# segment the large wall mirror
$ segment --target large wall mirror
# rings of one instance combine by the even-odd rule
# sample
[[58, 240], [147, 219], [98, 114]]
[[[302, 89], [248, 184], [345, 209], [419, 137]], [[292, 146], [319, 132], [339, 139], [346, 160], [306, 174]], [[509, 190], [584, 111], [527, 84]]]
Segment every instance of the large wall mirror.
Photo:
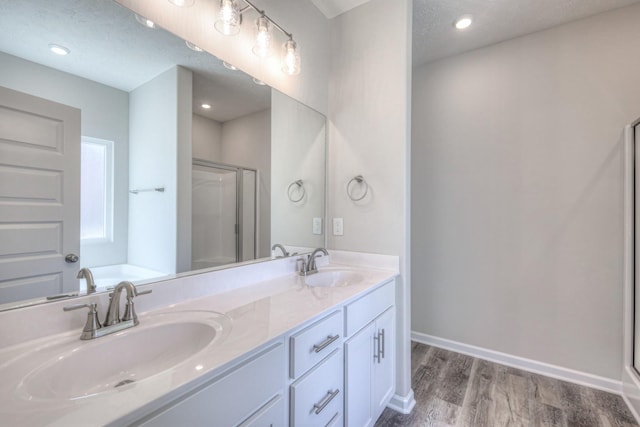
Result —
[[111, 0], [26, 0], [17, 2], [3, 2], [0, 27], [0, 310], [86, 291], [84, 280], [75, 278], [80, 268], [91, 268], [99, 290], [105, 290], [124, 279], [140, 283], [241, 263], [301, 252], [324, 245], [326, 117], [158, 27]]

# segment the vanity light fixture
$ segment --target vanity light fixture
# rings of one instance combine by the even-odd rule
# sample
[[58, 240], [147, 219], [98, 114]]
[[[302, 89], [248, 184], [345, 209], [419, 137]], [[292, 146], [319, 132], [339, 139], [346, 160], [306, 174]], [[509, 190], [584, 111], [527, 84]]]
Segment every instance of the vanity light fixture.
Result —
[[223, 66], [228, 69], [233, 71], [237, 71], [238, 69], [238, 68], [231, 64], [225, 61], [223, 61]]
[[135, 14], [135, 19], [141, 24], [146, 27], [151, 29], [155, 28], [155, 23], [152, 21], [148, 19], [137, 14]]
[[203, 49], [192, 43], [188, 41], [185, 41], [186, 46], [190, 49], [196, 52], [203, 52]]
[[205, 103], [200, 106], [204, 109], [211, 109], [211, 105], [209, 104], [208, 104]]
[[217, 31], [225, 35], [234, 35], [239, 33], [242, 20], [242, 14], [249, 10], [253, 10], [259, 14], [258, 18], [255, 22], [255, 38], [254, 45], [252, 49], [253, 53], [262, 58], [266, 57], [270, 54], [273, 35], [269, 28], [273, 26], [285, 35], [287, 39], [282, 47], [282, 71], [289, 75], [296, 75], [300, 73], [301, 67], [301, 62], [299, 48], [293, 38], [293, 35], [285, 30], [266, 14], [264, 10], [260, 10], [249, 0], [241, 0], [247, 5], [241, 9], [238, 4], [238, 0], [220, 0], [220, 8], [214, 26]]
[[293, 39], [289, 39], [283, 44], [282, 51], [282, 71], [289, 75], [296, 75], [300, 73], [300, 56], [297, 44]]
[[194, 0], [168, 0], [170, 3], [176, 6], [181, 7], [189, 7], [193, 5], [194, 4]]
[[459, 30], [463, 30], [468, 28], [469, 27], [470, 27], [473, 22], [473, 18], [472, 16], [467, 14], [468, 15], [463, 15], [458, 18], [454, 23], [455, 28]]
[[61, 56], [65, 56], [69, 54], [70, 50], [67, 48], [63, 46], [56, 44], [51, 43], [53, 44], [49, 44], [49, 49], [54, 53]]
[[242, 20], [241, 12], [237, 2], [234, 0], [220, 0], [220, 9], [218, 13], [218, 16], [214, 24], [216, 30], [224, 35], [235, 35], [239, 33]]
[[271, 55], [271, 41], [270, 22], [267, 18], [263, 15], [256, 19], [255, 34], [255, 40], [254, 45], [252, 50], [255, 55], [261, 58], [265, 58]]

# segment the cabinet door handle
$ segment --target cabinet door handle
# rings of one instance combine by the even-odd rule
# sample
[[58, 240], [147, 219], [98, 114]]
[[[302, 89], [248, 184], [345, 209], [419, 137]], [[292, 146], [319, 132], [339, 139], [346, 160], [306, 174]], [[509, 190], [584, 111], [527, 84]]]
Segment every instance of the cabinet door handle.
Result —
[[374, 362], [379, 363], [380, 363], [380, 337], [379, 333], [373, 336], [374, 344], [375, 342], [374, 348], [374, 352], [373, 356]]
[[313, 347], [314, 351], [317, 353], [321, 352], [323, 350], [331, 344], [340, 338], [339, 334], [332, 336], [328, 335], [326, 340], [319, 344], [315, 344]]
[[331, 401], [338, 395], [339, 391], [339, 389], [337, 389], [334, 391], [329, 390], [323, 399], [319, 402], [313, 405], [315, 414], [320, 414]]
[[380, 333], [378, 334], [380, 335], [379, 344], [381, 341], [381, 348], [380, 352], [381, 358], [385, 358], [385, 329], [382, 329]]

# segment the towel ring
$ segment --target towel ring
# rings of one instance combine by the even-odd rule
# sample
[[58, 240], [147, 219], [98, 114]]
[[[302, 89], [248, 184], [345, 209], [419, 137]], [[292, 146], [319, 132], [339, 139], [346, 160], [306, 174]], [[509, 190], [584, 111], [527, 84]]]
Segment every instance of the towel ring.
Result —
[[[290, 201], [294, 203], [298, 203], [299, 202], [305, 197], [306, 193], [302, 180], [296, 180], [289, 185], [287, 191], [287, 195]], [[296, 185], [299, 193], [301, 189], [301, 194], [299, 198], [296, 199], [292, 197], [292, 188]]]
[[[362, 175], [357, 175], [350, 180], [347, 185], [347, 194], [349, 198], [353, 201], [359, 201], [363, 199], [367, 196], [369, 188], [368, 184]], [[361, 185], [364, 185], [365, 187], [363, 194], [359, 197], [354, 197], [352, 193], [352, 183], [356, 182]]]

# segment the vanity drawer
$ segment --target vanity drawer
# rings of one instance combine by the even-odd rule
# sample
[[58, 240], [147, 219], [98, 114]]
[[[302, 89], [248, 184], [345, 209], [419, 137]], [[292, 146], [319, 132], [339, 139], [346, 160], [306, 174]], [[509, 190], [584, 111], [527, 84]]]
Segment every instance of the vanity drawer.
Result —
[[290, 395], [290, 426], [317, 426], [324, 427], [328, 425], [335, 425], [338, 420], [342, 419], [344, 394], [343, 385], [343, 360], [341, 348], [333, 352], [331, 356], [309, 372], [291, 386]]
[[299, 377], [328, 355], [334, 350], [342, 345], [342, 338], [343, 318], [340, 311], [336, 311], [330, 315], [318, 321], [294, 335], [290, 339], [290, 350], [291, 354], [290, 371], [290, 377], [294, 379]]
[[277, 396], [268, 403], [249, 418], [239, 425], [238, 427], [275, 427], [284, 426], [285, 422], [285, 413], [284, 400], [282, 396]]
[[357, 300], [352, 303], [345, 306], [345, 335], [349, 337], [369, 323], [377, 316], [385, 311], [395, 303], [395, 282], [391, 280], [381, 287]]

